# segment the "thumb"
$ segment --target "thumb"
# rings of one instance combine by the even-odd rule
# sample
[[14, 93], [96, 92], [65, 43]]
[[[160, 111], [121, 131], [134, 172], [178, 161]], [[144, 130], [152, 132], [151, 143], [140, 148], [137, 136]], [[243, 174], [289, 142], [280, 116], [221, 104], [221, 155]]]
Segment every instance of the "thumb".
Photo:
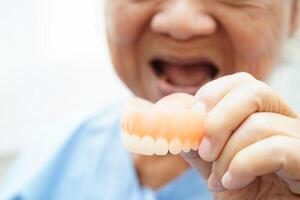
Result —
[[192, 167], [197, 170], [199, 174], [206, 180], [207, 180], [211, 172], [212, 162], [207, 162], [202, 159], [199, 155], [197, 151], [193, 151], [193, 150], [187, 153], [182, 152], [181, 155], [191, 166]]

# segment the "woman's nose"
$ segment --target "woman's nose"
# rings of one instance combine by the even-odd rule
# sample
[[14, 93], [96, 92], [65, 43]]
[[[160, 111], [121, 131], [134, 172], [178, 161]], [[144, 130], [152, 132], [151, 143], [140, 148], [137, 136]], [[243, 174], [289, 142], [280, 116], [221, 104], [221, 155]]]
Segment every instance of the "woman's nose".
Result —
[[199, 4], [195, 5], [195, 1], [189, 0], [176, 0], [169, 3], [165, 8], [161, 10], [153, 16], [151, 23], [151, 27], [153, 31], [159, 33], [168, 35], [177, 40], [185, 40], [190, 39], [194, 37], [200, 36], [204, 36], [212, 34], [216, 31], [217, 27], [217, 23], [214, 18], [204, 11]]

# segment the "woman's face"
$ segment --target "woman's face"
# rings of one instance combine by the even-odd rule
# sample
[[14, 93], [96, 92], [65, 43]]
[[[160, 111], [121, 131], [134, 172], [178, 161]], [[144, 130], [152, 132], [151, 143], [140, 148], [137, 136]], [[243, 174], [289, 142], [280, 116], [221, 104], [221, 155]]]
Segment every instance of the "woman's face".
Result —
[[295, 19], [295, 10], [297, 0], [107, 0], [106, 5], [108, 40], [113, 63], [118, 74], [128, 87], [138, 96], [154, 101], [174, 92], [185, 92], [193, 94], [204, 84], [218, 77], [241, 71], [249, 72], [259, 79], [263, 79], [268, 75], [279, 58], [283, 42], [292, 31]]

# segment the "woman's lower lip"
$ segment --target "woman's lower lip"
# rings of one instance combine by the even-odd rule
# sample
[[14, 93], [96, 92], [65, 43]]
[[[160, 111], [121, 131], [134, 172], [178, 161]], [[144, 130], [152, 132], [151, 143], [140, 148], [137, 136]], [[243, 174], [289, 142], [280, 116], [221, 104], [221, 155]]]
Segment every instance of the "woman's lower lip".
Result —
[[158, 78], [157, 81], [157, 85], [160, 92], [160, 93], [164, 96], [174, 93], [179, 92], [189, 93], [187, 94], [195, 95], [198, 90], [199, 90], [200, 86], [177, 86], [170, 83], [165, 80]]

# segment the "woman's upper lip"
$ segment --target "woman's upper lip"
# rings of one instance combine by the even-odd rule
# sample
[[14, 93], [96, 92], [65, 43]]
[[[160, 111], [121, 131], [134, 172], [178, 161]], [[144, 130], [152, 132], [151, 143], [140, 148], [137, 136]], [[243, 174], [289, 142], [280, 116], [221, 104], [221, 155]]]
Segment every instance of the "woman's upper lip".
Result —
[[169, 64], [184, 65], [189, 65], [199, 63], [210, 63], [215, 66], [217, 67], [217, 65], [210, 59], [206, 57], [192, 57], [184, 56], [186, 57], [180, 56], [174, 56], [168, 55], [166, 56], [154, 56], [151, 60], [151, 61], [156, 60], [160, 60], [164, 62], [171, 63]]

